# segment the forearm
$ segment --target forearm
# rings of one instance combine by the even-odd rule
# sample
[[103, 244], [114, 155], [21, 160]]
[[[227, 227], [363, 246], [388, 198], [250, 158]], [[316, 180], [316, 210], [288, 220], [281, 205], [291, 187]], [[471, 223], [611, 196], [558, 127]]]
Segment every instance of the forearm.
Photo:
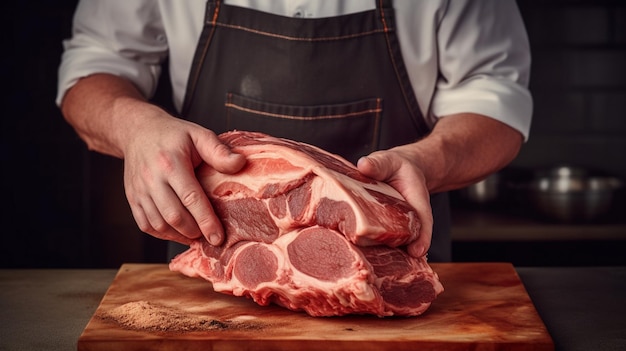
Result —
[[518, 153], [523, 142], [523, 137], [518, 131], [498, 121], [481, 115], [467, 113], [447, 116], [440, 119], [429, 136], [415, 143], [399, 147], [404, 152], [408, 152], [424, 173], [427, 189], [432, 193], [456, 189], [469, 185], [484, 178], [489, 174], [499, 170], [512, 161]]
[[430, 134], [417, 142], [375, 152], [360, 159], [357, 164], [359, 171], [365, 175], [388, 183], [399, 192], [416, 211], [421, 224], [420, 236], [408, 246], [409, 253], [416, 258], [425, 254], [430, 246], [434, 219], [430, 202], [430, 194], [463, 187], [479, 180], [507, 165], [517, 154], [523, 141], [522, 134], [501, 122], [488, 117], [469, 113], [463, 113], [441, 117]]
[[136, 130], [141, 124], [140, 118], [147, 114], [137, 113], [139, 109], [152, 109], [157, 107], [148, 104], [146, 100], [130, 81], [113, 75], [105, 74], [96, 74], [80, 79], [66, 94], [61, 105], [61, 109], [65, 118], [74, 128], [78, 134], [86, 143], [89, 149], [117, 157], [123, 158], [125, 141], [130, 139], [129, 133]]

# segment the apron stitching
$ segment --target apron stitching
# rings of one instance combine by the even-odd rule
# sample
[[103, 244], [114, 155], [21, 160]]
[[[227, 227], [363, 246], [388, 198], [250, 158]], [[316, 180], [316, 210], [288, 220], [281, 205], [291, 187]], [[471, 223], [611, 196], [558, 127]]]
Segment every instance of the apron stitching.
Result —
[[[386, 42], [392, 66], [394, 70], [400, 89], [401, 93], [411, 117], [411, 119], [419, 130], [423, 128], [420, 127], [421, 123], [417, 122], [417, 118], [412, 108], [413, 105], [409, 102], [410, 100], [403, 84], [403, 80], [399, 70], [398, 64], [392, 47], [390, 35], [385, 12], [385, 7], [383, 3], [384, 0], [379, 0], [379, 7], [381, 14], [381, 21], [383, 25], [384, 29]], [[418, 114], [421, 116], [421, 113]]]
[[[197, 64], [193, 63], [197, 68], [193, 75], [193, 79], [190, 84], [186, 93], [189, 94], [190, 98], [189, 102], [185, 101], [183, 108], [183, 111], [187, 110], [192, 103], [191, 101], [194, 97], [196, 88], [202, 69], [204, 60], [205, 60], [211, 41], [215, 31], [215, 26], [213, 26], [210, 32], [203, 48], [202, 53], [199, 59]], [[220, 2], [216, 0], [215, 5], [214, 13], [212, 17], [213, 22], [217, 20], [217, 16], [219, 12], [219, 8]]]
[[[226, 125], [229, 126], [231, 125], [231, 109], [227, 108], [226, 111]], [[231, 104], [232, 98], [232, 93], [227, 93], [227, 101], [225, 105], [225, 106], [229, 106]]]
[[216, 1], [216, 5], [213, 16], [212, 15], [211, 23], [215, 25], [217, 22], [217, 20], [219, 12], [220, 6], [219, 7], [220, 3], [219, 1]]
[[357, 116], [370, 113], [375, 113], [377, 117], [382, 110], [377, 102], [377, 107], [373, 109], [368, 109], [356, 112], [348, 113], [344, 114], [328, 115], [324, 115], [312, 117], [297, 116], [272, 113], [257, 110], [243, 107], [230, 102], [226, 102], [225, 106], [242, 111], [256, 114], [274, 117], [297, 120], [307, 120], [330, 119], [336, 119]]
[[382, 0], [379, 1], [380, 6], [381, 18], [383, 26], [383, 29], [385, 33], [388, 32], [389, 28], [388, 28], [385, 16], [384, 6], [383, 5]]
[[387, 28], [383, 29], [377, 29], [369, 31], [346, 35], [333, 37], [309, 38], [296, 37], [277, 34], [258, 30], [236, 25], [232, 25], [221, 23], [214, 23], [215, 26], [219, 26], [227, 28], [245, 31], [261, 35], [277, 38], [288, 40], [297, 41], [304, 41], [311, 42], [326, 41], [355, 38], [380, 33], [386, 32], [390, 29]]
[[[402, 83], [402, 80], [393, 50], [391, 46], [391, 40], [389, 36], [389, 32], [385, 30], [385, 37], [388, 50], [390, 58], [397, 80], [397, 82], [400, 86], [400, 90], [408, 110], [411, 116], [411, 120], [418, 124], [418, 130], [422, 128], [419, 127], [419, 123], [415, 122], [417, 119], [411, 107], [413, 105], [409, 103], [409, 99]], [[382, 22], [384, 26], [386, 26], [386, 22], [383, 16]]]
[[372, 134], [371, 151], [372, 152], [376, 151], [378, 148], [378, 141], [379, 135], [380, 123], [382, 108], [381, 104], [382, 100], [381, 98], [377, 98], [376, 101], [376, 108], [374, 133]]

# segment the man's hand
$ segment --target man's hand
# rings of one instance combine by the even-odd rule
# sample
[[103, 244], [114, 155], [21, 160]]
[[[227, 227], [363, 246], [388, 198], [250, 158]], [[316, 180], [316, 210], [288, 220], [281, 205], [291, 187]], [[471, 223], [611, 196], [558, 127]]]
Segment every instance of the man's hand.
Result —
[[431, 133], [423, 139], [411, 144], [399, 146], [388, 150], [375, 152], [359, 160], [357, 167], [361, 173], [377, 180], [387, 182], [405, 197], [408, 203], [414, 207], [422, 223], [419, 237], [407, 247], [410, 255], [417, 257], [424, 255], [430, 247], [432, 236], [433, 216], [430, 204], [430, 193], [452, 190], [466, 186], [478, 181], [508, 164], [518, 153], [523, 141], [522, 135], [514, 129], [496, 120], [485, 116], [469, 113], [463, 113], [440, 118]]
[[425, 176], [421, 169], [417, 167], [417, 163], [412, 161], [409, 155], [405, 154], [400, 147], [384, 151], [378, 151], [360, 159], [357, 164], [357, 167], [361, 173], [374, 179], [388, 183], [399, 192], [416, 211], [418, 217], [421, 222], [419, 237], [408, 246], [408, 251], [411, 256], [420, 257], [426, 254], [431, 244], [433, 221], [433, 216], [430, 201], [430, 197], [428, 189], [425, 182]]
[[108, 74], [95, 74], [79, 80], [65, 95], [61, 107], [65, 118], [92, 150], [124, 159], [124, 181], [126, 194], [134, 217], [140, 229], [156, 237], [184, 243], [203, 236], [212, 244], [219, 245], [224, 239], [223, 229], [195, 175], [195, 169], [202, 161], [224, 173], [235, 173], [245, 165], [245, 156], [232, 153], [220, 142], [214, 133], [196, 124], [173, 117], [158, 107], [147, 102], [145, 98], [131, 82], [123, 78]]
[[195, 168], [203, 162], [224, 173], [234, 173], [240, 170], [245, 163], [245, 157], [231, 152], [227, 147], [220, 142], [214, 133], [195, 124], [169, 116], [156, 108], [154, 113], [146, 124], [125, 147], [124, 154], [124, 180], [126, 195], [136, 222], [141, 230], [159, 238], [185, 243], [203, 236], [213, 245], [220, 245], [225, 235], [221, 223], [214, 212], [208, 198], [195, 176]]

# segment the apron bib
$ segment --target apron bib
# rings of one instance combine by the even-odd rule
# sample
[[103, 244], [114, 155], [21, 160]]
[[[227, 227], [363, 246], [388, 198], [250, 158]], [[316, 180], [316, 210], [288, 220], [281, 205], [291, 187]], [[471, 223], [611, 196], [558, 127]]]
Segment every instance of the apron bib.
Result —
[[[219, 0], [207, 2], [205, 23], [193, 61], [182, 111], [183, 117], [212, 130], [217, 134], [234, 129], [256, 131], [312, 144], [342, 156], [354, 163], [361, 157], [374, 151], [414, 142], [427, 134], [429, 130], [422, 116], [404, 65], [395, 31], [394, 12], [390, 1], [378, 1], [375, 10], [328, 18], [305, 19], [280, 16], [250, 9], [226, 5]], [[431, 261], [450, 261], [449, 216], [447, 194], [438, 194], [431, 197], [435, 222], [432, 246], [428, 256]]]

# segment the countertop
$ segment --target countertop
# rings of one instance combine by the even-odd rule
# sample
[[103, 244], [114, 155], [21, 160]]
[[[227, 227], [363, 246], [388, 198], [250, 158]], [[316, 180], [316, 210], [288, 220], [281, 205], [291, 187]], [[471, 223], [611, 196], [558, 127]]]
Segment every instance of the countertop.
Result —
[[[100, 302], [117, 271], [113, 269], [94, 270], [90, 269], [1, 269], [0, 274], [0, 350], [75, 350], [78, 338]], [[515, 267], [554, 341], [557, 350], [626, 350], [626, 267]]]
[[552, 221], [532, 215], [523, 211], [519, 213], [508, 209], [483, 208], [479, 207], [473, 209], [465, 208], [454, 208], [452, 212], [452, 227], [451, 234], [454, 241], [468, 242], [495, 241], [523, 241], [527, 242], [558, 241], [626, 241], [626, 223], [621, 215], [618, 219], [591, 222], [567, 223]]

